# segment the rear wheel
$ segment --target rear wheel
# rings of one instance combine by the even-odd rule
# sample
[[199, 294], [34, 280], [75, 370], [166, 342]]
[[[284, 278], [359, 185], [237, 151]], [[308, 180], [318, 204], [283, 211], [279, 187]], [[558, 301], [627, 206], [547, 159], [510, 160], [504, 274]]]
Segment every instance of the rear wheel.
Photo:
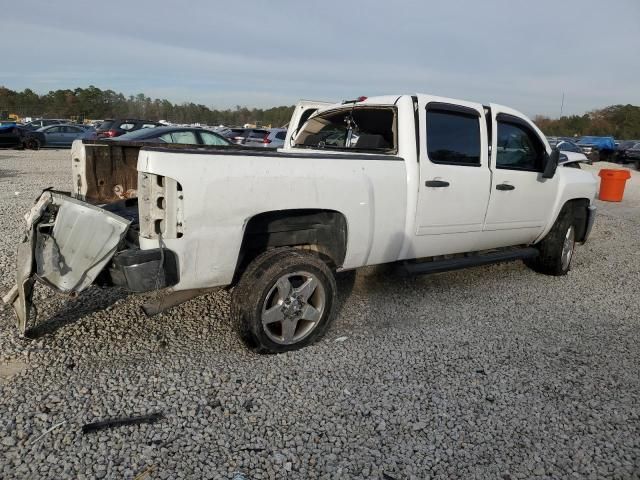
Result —
[[537, 272], [557, 276], [566, 275], [570, 269], [571, 263], [575, 249], [576, 231], [572, 205], [565, 205], [558, 217], [554, 225], [547, 235], [536, 247], [539, 251], [539, 256], [533, 259], [525, 260], [525, 264]]
[[25, 141], [25, 144], [26, 148], [34, 150], [39, 150], [41, 147], [41, 143], [39, 139], [35, 138], [30, 138]]
[[242, 338], [248, 346], [260, 353], [276, 353], [299, 349], [316, 341], [324, 335], [335, 315], [336, 297], [336, 282], [330, 269], [316, 254], [302, 250], [290, 248], [283, 248], [264, 253], [253, 260], [241, 277], [232, 294], [231, 316]]

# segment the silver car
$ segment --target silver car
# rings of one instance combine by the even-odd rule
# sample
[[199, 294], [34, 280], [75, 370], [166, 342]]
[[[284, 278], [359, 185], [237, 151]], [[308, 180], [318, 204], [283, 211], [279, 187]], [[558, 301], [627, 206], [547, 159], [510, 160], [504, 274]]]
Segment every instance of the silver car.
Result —
[[70, 147], [74, 140], [82, 138], [87, 134], [87, 130], [77, 125], [64, 124], [60, 125], [54, 125], [41, 128], [36, 131], [43, 133], [45, 138], [45, 146], [50, 147]]
[[287, 129], [279, 128], [273, 128], [268, 131], [260, 131], [260, 133], [252, 133], [244, 140], [244, 145], [251, 146], [261, 146], [269, 148], [279, 148], [283, 147], [287, 132]]

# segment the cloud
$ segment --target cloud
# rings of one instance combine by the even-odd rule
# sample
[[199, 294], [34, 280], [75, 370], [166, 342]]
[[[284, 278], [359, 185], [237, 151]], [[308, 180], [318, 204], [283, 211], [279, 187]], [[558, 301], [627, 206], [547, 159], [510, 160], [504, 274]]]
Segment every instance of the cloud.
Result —
[[640, 32], [637, 27], [640, 5], [634, 0], [621, 0], [605, 8], [595, 0], [521, 2], [496, 0], [473, 3], [457, 0], [433, 6], [431, 2], [407, 1], [299, 2], [283, 0], [266, 3], [247, 0], [239, 7], [198, 0], [181, 5], [143, 0], [135, 2], [112, 1], [112, 8], [97, 12], [84, 1], [70, 0], [63, 7], [47, 1], [17, 2], [3, 13], [0, 24], [4, 37], [16, 42], [4, 52], [2, 82], [11, 88], [43, 90], [93, 85], [130, 94], [143, 93], [176, 101], [191, 101], [218, 107], [291, 104], [300, 98], [341, 99], [359, 95], [423, 92], [479, 101], [505, 103], [528, 113], [557, 114], [562, 93], [566, 92], [566, 112], [575, 113], [614, 103], [640, 103], [640, 91], [635, 88], [640, 69], [625, 46], [640, 45]]

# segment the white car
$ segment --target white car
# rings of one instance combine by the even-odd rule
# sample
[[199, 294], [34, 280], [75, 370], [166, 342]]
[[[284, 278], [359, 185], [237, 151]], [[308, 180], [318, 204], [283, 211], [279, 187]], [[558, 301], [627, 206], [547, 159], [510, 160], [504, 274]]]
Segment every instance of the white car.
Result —
[[556, 147], [563, 155], [560, 160], [560, 164], [583, 163], [591, 163], [581, 148], [574, 143], [566, 140], [562, 140], [557, 143]]
[[66, 295], [76, 296], [96, 279], [137, 292], [165, 289], [161, 297], [145, 306], [148, 313], [155, 313], [215, 288], [232, 286], [231, 316], [243, 340], [258, 352], [280, 352], [300, 348], [321, 338], [338, 311], [336, 275], [368, 265], [393, 264], [411, 274], [429, 273], [520, 259], [537, 272], [562, 276], [569, 271], [576, 244], [586, 241], [594, 221], [597, 179], [587, 170], [557, 167], [561, 152], [552, 150], [542, 132], [524, 115], [508, 107], [420, 94], [365, 98], [329, 105], [308, 103], [295, 109], [290, 124], [290, 142], [277, 151], [223, 147], [171, 148], [150, 145], [124, 153], [114, 142], [75, 142], [72, 151], [72, 196], [46, 190], [28, 214], [25, 241], [18, 246], [17, 284], [3, 299], [15, 308], [21, 334], [31, 318], [33, 282], [38, 281]]

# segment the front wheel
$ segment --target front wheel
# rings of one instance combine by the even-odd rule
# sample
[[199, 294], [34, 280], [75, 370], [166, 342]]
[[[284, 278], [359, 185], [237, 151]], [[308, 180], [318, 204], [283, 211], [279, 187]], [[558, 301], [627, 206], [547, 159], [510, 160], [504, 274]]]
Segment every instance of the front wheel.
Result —
[[290, 248], [284, 248], [266, 252], [256, 258], [248, 267], [241, 277], [232, 294], [231, 316], [243, 340], [248, 345], [259, 353], [277, 353], [299, 349], [320, 339], [327, 330], [335, 315], [336, 297], [337, 288], [334, 276], [328, 266], [316, 255], [307, 251]]
[[525, 261], [527, 266], [540, 273], [557, 276], [566, 275], [570, 269], [571, 263], [575, 249], [576, 235], [576, 231], [572, 206], [567, 204], [560, 213], [557, 220], [547, 235], [536, 247], [539, 251], [539, 256]]

